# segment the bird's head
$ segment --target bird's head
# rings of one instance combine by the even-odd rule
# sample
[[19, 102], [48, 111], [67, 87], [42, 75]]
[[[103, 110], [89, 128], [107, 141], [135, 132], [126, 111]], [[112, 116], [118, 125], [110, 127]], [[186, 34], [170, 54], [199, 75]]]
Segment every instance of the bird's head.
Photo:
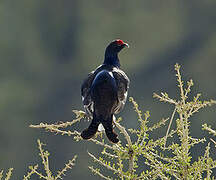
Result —
[[120, 67], [120, 63], [119, 61], [118, 54], [124, 47], [128, 47], [129, 49], [129, 45], [121, 40], [119, 39], [117, 39], [113, 41], [107, 46], [105, 53], [104, 65], [105, 64], [114, 65], [112, 66]]
[[121, 40], [119, 39], [115, 39], [117, 40], [114, 40], [107, 46], [106, 51], [108, 51], [110, 53], [117, 54], [125, 47], [129, 48], [129, 45]]

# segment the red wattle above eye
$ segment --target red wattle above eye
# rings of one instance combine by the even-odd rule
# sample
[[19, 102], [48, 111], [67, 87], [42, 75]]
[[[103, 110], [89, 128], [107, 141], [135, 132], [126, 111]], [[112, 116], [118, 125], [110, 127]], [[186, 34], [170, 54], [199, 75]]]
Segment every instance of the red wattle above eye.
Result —
[[116, 40], [116, 43], [119, 45], [123, 45], [125, 43], [121, 40]]

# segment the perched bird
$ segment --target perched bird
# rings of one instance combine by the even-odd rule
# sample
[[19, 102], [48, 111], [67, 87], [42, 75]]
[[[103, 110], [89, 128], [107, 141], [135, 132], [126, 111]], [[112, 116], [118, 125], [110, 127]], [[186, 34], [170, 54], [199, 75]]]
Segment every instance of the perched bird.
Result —
[[123, 108], [125, 104], [127, 98], [127, 94], [129, 86], [129, 79], [125, 73], [120, 69], [120, 62], [118, 57], [118, 53], [125, 47], [129, 47], [129, 45], [118, 39], [111, 42], [107, 47], [105, 51], [105, 55], [103, 64], [99, 66], [96, 70], [89, 73], [87, 78], [84, 81], [82, 85], [81, 90], [82, 99], [87, 116], [92, 119], [91, 123], [88, 128], [81, 133], [81, 137], [84, 139], [89, 139], [94, 136], [98, 129], [99, 124], [102, 124], [105, 130], [106, 135], [111, 142], [116, 143], [119, 141], [117, 134], [113, 131], [113, 127], [112, 122], [113, 124], [114, 115], [120, 112]]

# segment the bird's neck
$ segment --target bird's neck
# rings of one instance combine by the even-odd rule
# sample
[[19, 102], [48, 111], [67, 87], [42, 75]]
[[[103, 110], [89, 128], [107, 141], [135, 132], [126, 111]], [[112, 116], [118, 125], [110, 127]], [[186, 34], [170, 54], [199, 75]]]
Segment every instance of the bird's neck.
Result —
[[104, 64], [109, 65], [115, 66], [116, 67], [120, 67], [120, 62], [118, 56], [118, 54], [117, 53], [113, 53], [105, 52]]

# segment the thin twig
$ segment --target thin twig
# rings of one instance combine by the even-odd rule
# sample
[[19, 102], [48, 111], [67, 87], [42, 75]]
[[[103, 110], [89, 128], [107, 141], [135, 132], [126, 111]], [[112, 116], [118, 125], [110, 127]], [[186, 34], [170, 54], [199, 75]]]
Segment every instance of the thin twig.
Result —
[[95, 161], [99, 163], [101, 165], [114, 172], [115, 173], [121, 175], [119, 176], [123, 176], [127, 178], [129, 177], [125, 175], [120, 172], [114, 168], [106, 164], [102, 161], [94, 156], [94, 155], [89, 152], [87, 152], [90, 157]]
[[89, 166], [89, 169], [95, 174], [96, 174], [102, 178], [108, 180], [113, 180], [110, 178], [105, 176], [101, 173], [100, 172], [100, 171], [95, 169], [91, 166]]
[[129, 150], [128, 155], [129, 153], [129, 169], [128, 167], [129, 172], [133, 173], [134, 163], [134, 151], [133, 151], [131, 139], [125, 128], [118, 123], [116, 122], [114, 122], [117, 128], [122, 132], [124, 136], [127, 141]]
[[175, 114], [176, 112], [176, 106], [172, 114], [169, 125], [168, 126], [165, 138], [164, 147], [166, 146], [167, 137], [169, 133], [170, 128]]

